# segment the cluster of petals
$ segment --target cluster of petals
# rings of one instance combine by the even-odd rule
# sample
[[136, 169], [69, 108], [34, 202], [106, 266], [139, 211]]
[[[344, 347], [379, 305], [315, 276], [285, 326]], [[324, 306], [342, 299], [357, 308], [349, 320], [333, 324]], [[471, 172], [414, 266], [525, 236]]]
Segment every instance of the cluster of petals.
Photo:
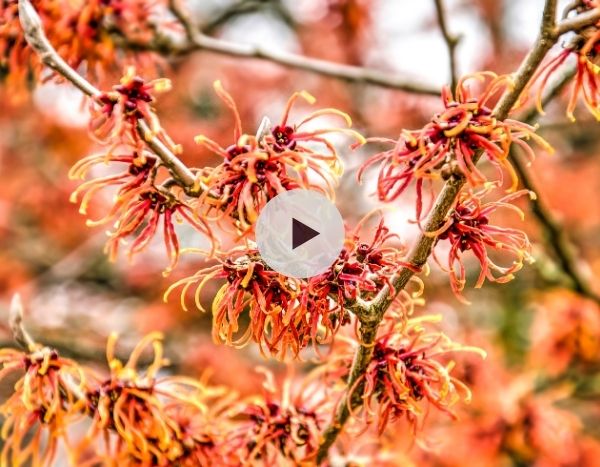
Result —
[[[111, 31], [118, 29], [126, 41], [149, 42], [155, 34], [151, 24], [162, 3], [162, 0], [33, 0], [32, 3], [40, 17], [45, 31], [50, 41], [70, 66], [77, 70], [83, 64], [96, 79], [103, 80], [118, 68], [117, 64], [123, 64], [125, 55], [128, 63], [134, 62], [148, 68], [155, 59], [148, 54], [135, 55], [117, 49], [118, 45]], [[8, 77], [8, 86], [19, 94], [23, 93], [32, 69], [36, 77], [40, 76], [42, 69], [39, 59], [28, 46], [19, 21], [17, 0], [4, 0], [0, 12], [0, 62], [5, 63], [9, 70]]]
[[[475, 284], [475, 288], [480, 288], [486, 279], [492, 282], [504, 283], [514, 279], [514, 273], [521, 269], [525, 262], [534, 262], [531, 253], [531, 244], [526, 233], [517, 229], [490, 224], [490, 216], [499, 209], [507, 209], [516, 212], [522, 220], [524, 216], [523, 212], [511, 202], [522, 196], [535, 196], [530, 191], [522, 190], [508, 194], [496, 201], [484, 202], [484, 198], [494, 187], [490, 186], [480, 191], [467, 190], [460, 193], [455, 205], [449, 214], [443, 226], [436, 232], [431, 232], [430, 235], [437, 236], [437, 243], [449, 242], [448, 262], [444, 265], [438, 255], [433, 254], [438, 264], [449, 272], [452, 290], [459, 299], [466, 302], [461, 293], [465, 287], [467, 274], [463, 256], [466, 251], [472, 252], [480, 266], [480, 272]], [[493, 251], [499, 253], [499, 256], [511, 258], [512, 262], [505, 266], [497, 264], [489, 255]]]
[[[509, 174], [512, 181], [511, 190], [515, 189], [519, 181], [509, 160], [509, 151], [513, 143], [523, 148], [531, 159], [535, 155], [526, 140], [533, 140], [550, 152], [550, 146], [535, 133], [536, 127], [511, 119], [500, 120], [493, 116], [493, 102], [501, 92], [513, 86], [509, 76], [498, 76], [490, 72], [481, 72], [460, 78], [454, 93], [446, 86], [442, 91], [443, 110], [435, 115], [422, 129], [410, 131], [404, 130], [397, 141], [385, 138], [374, 138], [369, 141], [392, 145], [391, 149], [375, 154], [364, 163], [358, 174], [360, 180], [366, 168], [378, 165], [377, 194], [380, 200], [387, 202], [395, 201], [414, 181], [417, 195], [416, 212], [418, 221], [428, 213], [428, 207], [424, 208], [423, 191], [427, 186], [433, 200], [432, 180], [445, 178], [459, 174], [465, 177], [470, 186], [476, 187], [488, 182], [488, 177], [475, 166], [480, 157], [487, 159], [498, 171], [498, 179], [502, 180], [505, 172]], [[473, 91], [482, 83], [483, 89], [479, 92]]]
[[276, 195], [285, 191], [300, 188], [318, 191], [332, 198], [333, 190], [343, 169], [335, 147], [326, 136], [332, 133], [346, 133], [363, 142], [362, 136], [349, 128], [332, 128], [304, 129], [308, 124], [321, 117], [336, 117], [342, 119], [347, 126], [351, 125], [350, 116], [338, 110], [328, 108], [314, 111], [295, 124], [289, 122], [289, 114], [295, 102], [300, 98], [314, 104], [314, 98], [306, 92], [295, 92], [288, 102], [281, 121], [271, 128], [260, 128], [257, 135], [243, 134], [241, 120], [234, 100], [217, 80], [214, 86], [216, 93], [231, 110], [234, 118], [233, 144], [224, 147], [202, 135], [196, 138], [196, 142], [221, 157], [222, 161], [219, 165], [202, 169], [198, 175], [202, 192], [198, 200], [198, 209], [204, 215], [216, 221], [228, 220], [233, 222], [237, 231], [247, 233], [251, 231], [263, 206]]
[[[375, 421], [379, 433], [383, 433], [388, 424], [403, 418], [417, 430], [427, 412], [427, 404], [455, 418], [453, 407], [461, 400], [467, 403], [471, 400], [471, 392], [465, 384], [451, 374], [455, 364], [447, 355], [458, 352], [471, 352], [485, 357], [485, 353], [479, 348], [459, 345], [453, 342], [441, 332], [430, 329], [432, 324], [442, 319], [437, 315], [426, 315], [402, 321], [385, 320], [373, 347], [372, 357], [364, 372], [349, 390], [348, 402], [354, 399], [353, 393], [360, 390], [363, 403], [359, 409], [349, 408], [351, 415], [369, 425]], [[344, 384], [349, 374], [354, 354], [358, 343], [352, 339], [339, 339], [325, 368], [325, 379]]]
[[[215, 280], [225, 280], [212, 301], [213, 333], [214, 342], [237, 346], [243, 346], [250, 342], [258, 343], [262, 353], [284, 358], [288, 352], [297, 358], [300, 351], [312, 343], [318, 354], [318, 344], [329, 344], [341, 326], [349, 324], [352, 320], [345, 304], [358, 298], [367, 299], [374, 297], [383, 287], [390, 284], [390, 279], [404, 264], [405, 248], [380, 219], [371, 239], [363, 241], [366, 217], [347, 238], [344, 247], [337, 260], [322, 274], [306, 279], [287, 277], [269, 268], [260, 257], [258, 250], [250, 244], [237, 247], [225, 253], [221, 252], [216, 253], [217, 264], [203, 268], [191, 276], [177, 281], [165, 293], [166, 300], [175, 289], [180, 289], [181, 304], [184, 310], [188, 309], [187, 298], [193, 294], [196, 309], [203, 311], [202, 294], [208, 284]], [[420, 280], [414, 279], [419, 285], [417, 292], [402, 292], [395, 301], [405, 305], [405, 314], [410, 314], [415, 300], [421, 289]]]
[[[536, 104], [540, 113], [544, 114], [542, 104], [543, 94], [551, 77], [560, 77], [562, 66], [573, 56], [576, 60], [575, 73], [566, 110], [566, 115], [571, 121], [575, 121], [574, 113], [580, 98], [585, 107], [596, 119], [600, 121], [600, 108], [599, 104], [600, 92], [600, 30], [596, 24], [584, 31], [564, 46], [562, 50], [549, 59], [536, 73], [532, 79], [531, 83], [539, 83], [536, 95]], [[600, 7], [596, 1], [587, 1], [582, 3], [584, 8], [591, 9]]]

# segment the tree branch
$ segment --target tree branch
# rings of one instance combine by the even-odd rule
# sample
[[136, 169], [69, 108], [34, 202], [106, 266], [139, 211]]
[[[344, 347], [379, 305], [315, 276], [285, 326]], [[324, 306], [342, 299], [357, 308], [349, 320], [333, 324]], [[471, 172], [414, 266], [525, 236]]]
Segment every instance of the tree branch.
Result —
[[188, 40], [182, 44], [177, 43], [171, 37], [162, 36], [154, 44], [135, 42], [125, 40], [125, 44], [137, 49], [154, 50], [158, 49], [177, 55], [185, 54], [195, 51], [205, 51], [233, 57], [262, 60], [267, 61], [291, 68], [302, 70], [345, 81], [368, 84], [418, 94], [436, 96], [440, 94], [439, 89], [412, 82], [393, 74], [362, 67], [347, 65], [286, 52], [272, 50], [265, 47], [237, 43], [208, 36], [200, 32], [198, 27], [192, 21], [187, 13], [182, 9], [179, 0], [169, 0], [169, 6], [171, 11], [184, 28]]
[[[58, 54], [46, 37], [39, 17], [29, 0], [19, 0], [19, 17], [27, 42], [37, 54], [42, 62], [57, 73], [69, 81], [85, 94], [93, 98], [99, 97], [101, 92], [69, 66]], [[138, 133], [148, 146], [161, 160], [171, 173], [173, 177], [179, 181], [182, 187], [189, 194], [194, 194], [195, 188], [195, 178], [192, 172], [153, 133], [147, 123], [142, 118], [137, 121], [137, 129]]]
[[[364, 373], [372, 357], [373, 347], [379, 325], [385, 312], [396, 296], [403, 289], [414, 274], [424, 266], [432, 251], [436, 238], [426, 233], [438, 230], [443, 224], [459, 193], [467, 181], [461, 176], [448, 180], [438, 196], [425, 225], [425, 232], [421, 233], [409, 256], [408, 262], [412, 267], [403, 267], [392, 280], [392, 287], [385, 285], [370, 304], [370, 318], [361, 320], [362, 341], [354, 359], [347, 384], [347, 388], [355, 388], [350, 400], [348, 392], [342, 397], [334, 418], [324, 432], [322, 441], [317, 454], [317, 463], [321, 463], [324, 459], [350, 415], [349, 407], [356, 407], [361, 404], [364, 386], [355, 384]], [[514, 86], [503, 94], [493, 112], [493, 116], [500, 120], [505, 120], [513, 107], [547, 53], [557, 40], [556, 27], [556, 0], [547, 0], [545, 6], [539, 35], [532, 49], [523, 61], [514, 76]], [[472, 158], [475, 165], [481, 156], [481, 152]]]
[[451, 88], [454, 93], [455, 88], [456, 88], [458, 77], [456, 54], [456, 48], [460, 40], [460, 36], [451, 34], [447, 26], [445, 6], [443, 0], [434, 0], [436, 11], [437, 21], [448, 51], [451, 81]]
[[572, 18], [568, 18], [561, 21], [557, 28], [557, 34], [561, 35], [571, 31], [577, 32], [596, 23], [600, 20], [600, 6], [594, 9], [580, 14]]
[[[579, 259], [576, 255], [573, 246], [561, 224], [545, 201], [532, 176], [525, 161], [511, 148], [509, 158], [517, 173], [524, 188], [536, 193], [537, 197], [529, 199], [529, 205], [543, 232], [546, 242], [554, 254], [556, 260], [562, 271], [570, 279], [572, 290], [600, 304], [600, 296], [594, 292], [578, 268]], [[572, 79], [577, 71], [574, 66], [554, 83], [542, 100], [542, 106], [544, 106], [560, 94], [565, 87]], [[533, 123], [539, 115], [535, 106], [531, 111], [524, 115], [521, 121], [528, 123]]]

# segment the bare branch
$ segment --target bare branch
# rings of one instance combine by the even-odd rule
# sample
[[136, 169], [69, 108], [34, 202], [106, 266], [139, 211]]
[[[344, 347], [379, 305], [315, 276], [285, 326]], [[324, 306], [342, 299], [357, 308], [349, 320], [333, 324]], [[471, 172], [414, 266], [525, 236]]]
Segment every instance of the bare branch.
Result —
[[447, 26], [445, 6], [443, 0], [434, 0], [436, 11], [437, 21], [441, 32], [447, 47], [450, 67], [451, 85], [451, 89], [454, 91], [457, 85], [458, 75], [456, 53], [456, 48], [460, 40], [460, 36], [451, 34]]
[[[355, 388], [351, 396], [346, 392], [331, 423], [324, 432], [323, 440], [317, 454], [317, 463], [321, 463], [326, 457], [329, 449], [334, 442], [350, 415], [349, 407], [356, 407], [362, 403], [363, 384], [355, 384], [364, 373], [371, 359], [373, 344], [377, 334], [377, 330], [385, 312], [392, 302], [394, 297], [403, 289], [414, 274], [424, 266], [434, 247], [436, 239], [425, 233], [438, 230], [443, 224], [458, 195], [466, 182], [463, 176], [449, 179], [440, 192], [425, 224], [425, 231], [419, 237], [409, 255], [408, 263], [412, 266], [402, 268], [392, 280], [392, 287], [385, 285], [370, 304], [370, 320], [361, 320], [361, 344], [355, 356], [346, 388]], [[547, 53], [559, 37], [555, 34], [556, 0], [546, 0], [540, 33], [532, 49], [522, 62], [513, 79], [514, 86], [503, 94], [492, 114], [501, 121], [506, 118]], [[480, 152], [472, 158], [475, 165], [481, 156]]]
[[236, 43], [211, 37], [199, 32], [198, 27], [192, 23], [188, 15], [182, 8], [178, 0], [169, 0], [170, 9], [184, 28], [188, 40], [186, 44], [178, 44], [165, 37], [161, 37], [160, 44], [151, 44], [129, 43], [137, 48], [153, 48], [158, 47], [166, 49], [175, 54], [184, 54], [200, 50], [233, 57], [264, 60], [281, 65], [351, 82], [368, 84], [419, 94], [435, 96], [439, 95], [439, 89], [412, 82], [393, 74], [356, 66], [346, 65], [286, 52], [272, 50], [268, 48], [245, 44]]
[[561, 35], [572, 31], [577, 32], [596, 23], [600, 20], [600, 6], [594, 9], [580, 14], [572, 18], [568, 18], [561, 21], [558, 25], [557, 30], [557, 34]]
[[[29, 0], [19, 0], [19, 17], [27, 42], [38, 55], [43, 63], [73, 84], [85, 94], [93, 98], [100, 96], [101, 92], [69, 66], [58, 54], [48, 40], [43, 30], [41, 20]], [[178, 159], [176, 155], [155, 136], [148, 125], [143, 119], [138, 119], [137, 130], [140, 136], [161, 160], [164, 165], [168, 168], [174, 178], [178, 180], [188, 194], [195, 195], [195, 178], [192, 172]]]
[[[546, 242], [551, 249], [558, 264], [563, 272], [571, 282], [571, 286], [575, 292], [600, 304], [600, 296], [594, 292], [580, 271], [578, 265], [581, 260], [576, 255], [573, 246], [561, 224], [545, 201], [533, 178], [527, 165], [512, 148], [509, 157], [524, 188], [536, 193], [536, 197], [529, 199], [530, 209], [537, 220], [543, 232]], [[558, 96], [565, 87], [572, 79], [577, 69], [573, 67], [559, 78], [548, 91], [542, 101], [542, 107]], [[520, 120], [528, 123], [533, 123], [539, 115], [535, 107]]]
[[17, 343], [20, 346], [27, 351], [31, 352], [35, 350], [39, 347], [31, 337], [25, 328], [23, 322], [23, 305], [19, 294], [15, 294], [12, 299], [10, 307], [9, 318], [9, 323], [14, 339]]

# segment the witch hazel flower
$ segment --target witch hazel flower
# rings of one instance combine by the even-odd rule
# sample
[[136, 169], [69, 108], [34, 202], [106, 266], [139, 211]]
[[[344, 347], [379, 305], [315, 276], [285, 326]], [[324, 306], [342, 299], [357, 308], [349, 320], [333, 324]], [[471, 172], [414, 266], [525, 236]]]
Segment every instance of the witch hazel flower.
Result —
[[[531, 84], [539, 83], [536, 93], [536, 103], [539, 113], [544, 114], [542, 102], [543, 94], [551, 77], [557, 75], [560, 68], [571, 58], [576, 59], [576, 69], [566, 110], [567, 117], [572, 121], [576, 120], [574, 114], [577, 104], [581, 100], [586, 108], [596, 119], [600, 121], [600, 108], [599, 104], [600, 94], [600, 31], [597, 25], [584, 30], [581, 34], [564, 46], [563, 50], [541, 66], [532, 79]], [[586, 10], [600, 7], [597, 1], [586, 1], [581, 4]]]
[[0, 349], [0, 380], [5, 380], [9, 374], [21, 374], [14, 385], [14, 392], [0, 407], [0, 412], [3, 417], [2, 433], [3, 445], [0, 461], [1, 465], [43, 465], [49, 465], [55, 459], [58, 447], [63, 442], [67, 440], [67, 426], [81, 419], [85, 403], [79, 397], [85, 390], [86, 380], [85, 371], [75, 362], [61, 356], [55, 350], [40, 346], [28, 353], [12, 349]]
[[219, 221], [227, 220], [233, 223], [237, 232], [246, 233], [251, 231], [263, 206], [279, 193], [299, 188], [310, 189], [321, 192], [332, 198], [335, 185], [342, 171], [341, 163], [334, 146], [326, 137], [329, 133], [346, 133], [357, 139], [363, 139], [358, 133], [347, 128], [328, 128], [304, 131], [302, 127], [320, 117], [328, 115], [340, 116], [348, 126], [352, 122], [347, 115], [335, 109], [322, 109], [312, 113], [296, 125], [288, 123], [289, 113], [293, 104], [301, 97], [312, 103], [315, 99], [304, 92], [294, 94], [290, 99], [281, 122], [269, 131], [260, 130], [258, 135], [243, 134], [241, 120], [234, 100], [217, 80], [214, 86], [216, 93], [231, 110], [234, 118], [233, 144], [224, 147], [202, 135], [196, 137], [196, 142], [223, 158], [223, 162], [215, 167], [202, 169], [197, 176], [203, 192], [198, 199], [198, 209], [204, 216]]
[[314, 458], [321, 439], [321, 431], [326, 422], [327, 400], [317, 393], [318, 385], [311, 384], [310, 378], [298, 387], [293, 388], [293, 382], [289, 374], [281, 384], [276, 382], [273, 374], [264, 368], [257, 368], [265, 377], [263, 395], [244, 402], [234, 411], [241, 420], [239, 425], [227, 435], [229, 449], [234, 455], [235, 460], [241, 464], [247, 463], [274, 466], [308, 465], [314, 463]]
[[143, 143], [138, 131], [138, 121], [143, 120], [148, 124], [151, 134], [142, 136], [146, 138], [156, 136], [175, 153], [181, 152], [181, 148], [173, 142], [162, 128], [152, 106], [155, 101], [154, 94], [165, 92], [171, 89], [170, 80], [163, 78], [147, 81], [136, 73], [134, 67], [128, 67], [119, 84], [110, 91], [102, 93], [91, 100], [90, 107], [91, 118], [89, 125], [90, 134], [101, 143], [115, 147], [122, 143], [131, 144], [140, 149]]
[[175, 224], [184, 223], [190, 226], [207, 238], [211, 244], [211, 249], [207, 256], [212, 255], [217, 244], [210, 227], [206, 221], [196, 215], [195, 211], [186, 202], [182, 197], [173, 192], [158, 188], [153, 185], [143, 185], [136, 188], [132, 188], [123, 193], [118, 194], [110, 211], [102, 219], [86, 221], [89, 227], [104, 225], [110, 222], [114, 222], [113, 228], [109, 233], [109, 239], [106, 246], [106, 250], [111, 260], [115, 261], [121, 244], [129, 239], [134, 238], [128, 248], [130, 258], [146, 249], [159, 230], [162, 234], [166, 252], [170, 262], [164, 274], [171, 271], [177, 264], [180, 253], [180, 246], [177, 233], [175, 229]]
[[[475, 284], [475, 288], [480, 288], [486, 279], [492, 282], [505, 283], [513, 279], [515, 273], [523, 267], [524, 262], [534, 262], [531, 253], [531, 245], [527, 236], [523, 231], [517, 229], [497, 226], [490, 222], [490, 216], [499, 209], [507, 209], [515, 212], [524, 220], [524, 213], [511, 202], [518, 198], [528, 195], [534, 199], [535, 194], [527, 190], [522, 190], [506, 195], [498, 200], [484, 203], [483, 199], [495, 185], [490, 185], [485, 189], [478, 191], [467, 190], [460, 193], [454, 207], [450, 212], [444, 225], [437, 232], [429, 232], [428, 235], [437, 236], [436, 242], [448, 242], [450, 247], [445, 265], [434, 251], [434, 257], [437, 263], [450, 274], [450, 282], [452, 290], [459, 300], [468, 303], [462, 295], [466, 282], [466, 267], [464, 261], [465, 252], [470, 251], [479, 262], [480, 272]], [[503, 267], [490, 258], [490, 252], [497, 252], [499, 256], [512, 258], [512, 262]]]
[[211, 281], [220, 279], [225, 281], [216, 294], [212, 303], [213, 325], [213, 338], [215, 342], [240, 347], [252, 341], [259, 345], [261, 353], [275, 355], [282, 359], [289, 351], [296, 357], [299, 351], [307, 345], [311, 338], [313, 329], [307, 321], [306, 310], [301, 307], [298, 299], [302, 285], [301, 280], [288, 277], [270, 269], [262, 260], [256, 248], [244, 246], [233, 248], [229, 253], [217, 253], [218, 264], [200, 270], [192, 276], [183, 279], [173, 284], [165, 293], [166, 300], [174, 289], [181, 287], [181, 304], [184, 310], [188, 310], [187, 301], [188, 292], [192, 289], [196, 308], [201, 311], [205, 311], [201, 301], [201, 294], [205, 286]]
[[[384, 323], [374, 344], [372, 358], [365, 371], [350, 389], [349, 402], [354, 391], [360, 391], [364, 405], [359, 409], [349, 408], [352, 416], [369, 426], [375, 421], [379, 434], [383, 433], [388, 425], [403, 418], [412, 426], [415, 433], [421, 425], [428, 410], [428, 405], [456, 419], [454, 407], [460, 400], [469, 403], [471, 399], [471, 392], [467, 386], [451, 374], [456, 363], [448, 357], [457, 353], [476, 353], [485, 359], [485, 352], [479, 348], [461, 345], [453, 342], [444, 334], [430, 327], [441, 320], [440, 315], [427, 315], [402, 321], [387, 319]], [[345, 381], [349, 374], [355, 349], [359, 343], [352, 339], [340, 339], [334, 348], [323, 376], [329, 381]]]
[[[378, 166], [377, 193], [380, 200], [387, 202], [394, 201], [411, 185], [415, 184], [417, 196], [416, 211], [418, 221], [428, 213], [429, 208], [423, 209], [423, 189], [431, 186], [431, 181], [442, 178], [447, 179], [455, 175], [463, 175], [471, 187], [479, 187], [489, 180], [475, 165], [476, 158], [482, 156], [497, 169], [500, 181], [507, 172], [512, 180], [510, 190], [514, 191], [519, 183], [516, 174], [508, 158], [510, 148], [513, 143], [522, 147], [530, 158], [535, 157], [526, 140], [532, 140], [551, 153], [552, 149], [536, 132], [536, 127], [511, 119], [499, 120], [493, 116], [493, 100], [502, 92], [513, 85], [509, 76], [499, 76], [489, 71], [465, 76], [459, 80], [454, 94], [447, 85], [442, 91], [443, 110], [434, 115], [430, 122], [421, 129], [410, 131], [404, 130], [397, 141], [384, 138], [374, 138], [367, 141], [392, 144], [393, 148], [374, 155], [365, 162], [358, 173], [359, 179], [363, 178], [365, 170], [374, 165]], [[484, 86], [480, 93], [474, 90], [480, 82]]]

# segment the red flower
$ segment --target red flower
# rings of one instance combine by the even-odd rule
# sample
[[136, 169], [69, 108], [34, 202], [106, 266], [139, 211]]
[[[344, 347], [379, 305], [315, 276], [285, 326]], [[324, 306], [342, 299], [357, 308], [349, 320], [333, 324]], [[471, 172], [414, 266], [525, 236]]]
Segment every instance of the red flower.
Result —
[[[212, 304], [213, 322], [213, 337], [215, 342], [238, 346], [246, 345], [250, 340], [259, 344], [261, 353], [265, 354], [265, 346], [268, 353], [284, 358], [289, 349], [295, 356], [308, 342], [312, 334], [306, 332], [305, 316], [307, 311], [301, 307], [297, 299], [301, 290], [301, 281], [284, 276], [268, 268], [259, 257], [258, 250], [243, 246], [234, 249], [226, 255], [221, 255], [217, 265], [200, 270], [195, 274], [172, 285], [165, 294], [166, 299], [174, 288], [182, 286], [181, 301], [183, 309], [187, 311], [186, 298], [189, 287], [195, 286], [195, 304], [200, 311], [204, 311], [201, 301], [201, 293], [205, 285], [212, 279], [226, 279], [225, 283], [216, 294]], [[248, 312], [248, 318], [241, 321], [248, 322], [246, 330], [240, 330], [240, 317]]]
[[[359, 178], [365, 169], [379, 162], [378, 191], [379, 198], [384, 201], [393, 201], [405, 191], [412, 181], [416, 181], [417, 197], [417, 220], [421, 219], [428, 211], [423, 212], [422, 191], [425, 182], [440, 177], [448, 178], [456, 171], [464, 175], [471, 186], [479, 186], [488, 180], [473, 162], [475, 155], [480, 153], [498, 169], [501, 178], [505, 170], [511, 175], [513, 191], [519, 182], [513, 168], [508, 159], [510, 144], [515, 143], [524, 148], [529, 156], [533, 157], [533, 151], [524, 141], [531, 138], [550, 152], [550, 146], [540, 137], [535, 134], [535, 127], [510, 119], [500, 121], [492, 116], [493, 111], [490, 103], [495, 96], [511, 84], [509, 76], [499, 76], [488, 72], [465, 76], [459, 81], [454, 96], [447, 86], [442, 91], [444, 110], [433, 117], [430, 123], [420, 130], [404, 131], [393, 149], [372, 156], [359, 171]], [[477, 94], [472, 91], [470, 85], [474, 80], [486, 82], [484, 90]], [[388, 143], [392, 140], [377, 139], [372, 140]]]
[[[298, 131], [299, 127], [323, 114], [346, 115], [333, 109], [324, 109], [313, 113], [298, 125], [293, 127], [287, 124], [287, 115], [292, 104], [300, 96], [307, 98], [307, 93], [297, 93], [290, 99], [282, 122], [271, 130], [271, 135], [263, 135], [253, 136], [242, 133], [241, 122], [235, 103], [217, 80], [214, 87], [217, 94], [233, 112], [235, 120], [234, 133], [234, 144], [225, 148], [203, 136], [198, 136], [195, 141], [223, 157], [223, 162], [216, 167], [203, 169], [199, 175], [201, 185], [203, 192], [198, 200], [198, 208], [202, 213], [211, 214], [217, 220], [232, 219], [237, 230], [243, 233], [251, 231], [261, 209], [272, 198], [281, 192], [298, 188], [312, 189], [333, 197], [333, 188], [341, 172], [341, 166], [333, 144], [321, 135], [333, 132], [349, 132], [356, 137], [361, 138], [357, 133], [346, 129], [326, 129], [303, 132]], [[321, 144], [325, 147], [325, 153], [318, 152], [310, 146], [304, 146], [305, 142]], [[314, 175], [317, 181], [311, 180]]]
[[[364, 225], [368, 220], [368, 215], [357, 226], [350, 236], [346, 240], [344, 249], [329, 270], [322, 274], [308, 279], [308, 286], [305, 292], [305, 300], [325, 309], [329, 309], [331, 297], [335, 300], [337, 313], [343, 313], [344, 304], [358, 299], [371, 300], [384, 285], [390, 285], [390, 279], [401, 268], [408, 265], [403, 261], [406, 254], [406, 247], [401, 244], [397, 235], [390, 232], [381, 219], [376, 228], [370, 243], [362, 240]], [[339, 317], [344, 322], [348, 322], [348, 317]]]
[[208, 224], [196, 215], [193, 209], [171, 192], [151, 186], [144, 185], [119, 195], [110, 212], [103, 218], [97, 221], [88, 221], [88, 225], [92, 226], [101, 225], [116, 219], [114, 231], [110, 235], [106, 248], [110, 258], [115, 260], [121, 242], [131, 236], [136, 237], [129, 247], [129, 253], [130, 257], [144, 250], [153, 238], [162, 222], [164, 242], [170, 262], [167, 272], [174, 268], [178, 261], [180, 250], [178, 238], [175, 230], [174, 221], [184, 221], [206, 237], [211, 241], [212, 247], [209, 257], [213, 252], [216, 241]]
[[114, 147], [121, 143], [132, 144], [140, 149], [142, 142], [137, 130], [137, 123], [141, 118], [147, 122], [153, 134], [161, 138], [165, 144], [175, 152], [180, 152], [180, 147], [174, 144], [162, 128], [153, 110], [152, 105], [155, 100], [153, 93], [169, 91], [171, 85], [169, 79], [157, 79], [147, 82], [141, 77], [136, 75], [134, 67], [129, 67], [120, 84], [113, 87], [112, 91], [103, 93], [91, 101], [90, 110], [92, 117], [89, 125], [91, 135], [95, 137], [102, 143], [111, 143]]
[[[445, 364], [439, 360], [452, 352], [474, 352], [486, 357], [481, 349], [454, 344], [444, 333], [427, 331], [425, 324], [440, 321], [440, 316], [431, 316], [412, 318], [407, 321], [388, 320], [381, 329], [373, 350], [373, 356], [364, 373], [350, 389], [348, 400], [352, 400], [352, 393], [362, 387], [362, 399], [365, 403], [362, 409], [362, 417], [365, 423], [369, 424], [376, 418], [379, 434], [383, 433], [388, 424], [404, 416], [416, 431], [425, 409], [422, 405], [427, 402], [448, 415], [455, 417], [452, 407], [461, 399], [468, 403], [472, 395], [466, 385], [450, 374], [455, 364], [451, 361]], [[348, 339], [340, 340], [334, 350], [328, 366], [327, 378], [344, 381], [348, 376], [357, 342]], [[356, 418], [360, 415], [352, 409], [352, 413]]]
[[567, 117], [575, 122], [574, 112], [580, 95], [586, 108], [596, 119], [600, 120], [599, 98], [600, 94], [600, 69], [598, 62], [600, 51], [600, 32], [596, 29], [589, 37], [581, 36], [577, 42], [571, 44], [541, 67], [532, 78], [531, 83], [540, 82], [536, 95], [536, 101], [539, 112], [544, 115], [542, 107], [542, 95], [551, 76], [566, 62], [569, 57], [577, 57], [577, 67], [566, 112]]
[[78, 161], [71, 169], [68, 176], [72, 179], [84, 179], [91, 168], [97, 164], [122, 163], [127, 164], [126, 169], [119, 173], [96, 179], [92, 179], [81, 184], [71, 195], [70, 202], [77, 202], [80, 195], [83, 194], [80, 206], [80, 212], [86, 215], [89, 202], [96, 192], [106, 187], [119, 186], [118, 195], [121, 196], [145, 184], [157, 169], [157, 158], [149, 153], [133, 151], [129, 154], [95, 154]]
[[[513, 279], [513, 274], [522, 268], [524, 261], [532, 262], [531, 254], [531, 245], [526, 234], [520, 230], [491, 225], [489, 217], [499, 208], [506, 208], [514, 210], [523, 218], [524, 214], [520, 209], [509, 203], [515, 199], [526, 194], [533, 196], [532, 192], [522, 190], [508, 195], [495, 202], [483, 203], [481, 199], [492, 187], [479, 192], [465, 191], [460, 194], [456, 204], [443, 227], [438, 231], [430, 234], [438, 236], [438, 240], [448, 240], [450, 247], [447, 264], [450, 275], [451, 286], [454, 293], [461, 301], [467, 302], [461, 294], [466, 282], [466, 272], [462, 256], [465, 251], [471, 251], [475, 256], [480, 264], [481, 270], [475, 285], [476, 289], [482, 286], [486, 278], [491, 281], [502, 283], [507, 282]], [[505, 267], [498, 265], [489, 258], [488, 254], [489, 250], [501, 251], [504, 256], [508, 255], [513, 257], [513, 263]], [[436, 256], [436, 261], [441, 265], [439, 261]]]
[[[120, 35], [128, 40], [142, 43], [151, 41], [155, 34], [155, 21], [151, 18], [162, 1], [132, 0], [36, 0], [32, 2], [41, 20], [49, 41], [73, 69], [78, 69], [84, 64], [87, 71], [93, 78], [101, 80], [127, 62], [147, 66], [156, 62], [157, 58], [147, 53], [132, 54], [125, 50], [117, 51], [114, 31], [119, 31]], [[0, 5], [0, 63], [7, 63], [10, 70], [8, 74], [8, 85], [11, 90], [17, 91], [16, 95], [22, 95], [28, 82], [28, 73], [32, 72], [37, 80], [42, 73], [42, 67], [38, 57], [28, 46], [19, 23], [17, 0], [4, 0]]]
[[326, 401], [311, 394], [311, 389], [306, 384], [293, 394], [291, 390], [292, 381], [286, 379], [281, 390], [276, 387], [272, 374], [266, 370], [260, 369], [266, 376], [263, 395], [248, 403], [241, 404], [239, 415], [242, 419], [239, 426], [228, 434], [227, 445], [237, 462], [265, 465], [306, 465], [313, 462], [321, 437], [321, 429], [325, 422], [325, 418], [322, 408]]

